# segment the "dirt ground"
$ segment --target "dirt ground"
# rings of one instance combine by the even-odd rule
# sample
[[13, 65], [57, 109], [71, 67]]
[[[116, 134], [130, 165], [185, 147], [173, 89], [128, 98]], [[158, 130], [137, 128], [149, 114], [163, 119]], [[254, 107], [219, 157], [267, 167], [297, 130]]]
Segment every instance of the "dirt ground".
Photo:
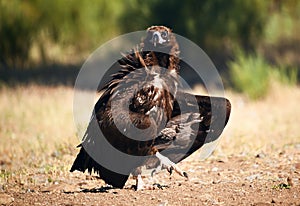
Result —
[[[67, 123], [72, 122], [72, 112], [68, 105], [72, 102], [72, 90], [64, 88], [50, 90], [46, 88], [32, 88], [28, 93], [28, 88], [17, 89], [18, 96], [16, 97], [8, 90], [0, 92], [1, 100], [0, 110], [5, 112], [0, 119], [0, 142], [0, 205], [165, 205], [300, 205], [300, 147], [299, 124], [300, 112], [297, 108], [300, 100], [300, 88], [282, 90], [271, 95], [263, 101], [251, 102], [239, 95], [228, 93], [233, 106], [232, 116], [222, 136], [216, 151], [206, 160], [200, 161], [196, 153], [178, 165], [189, 174], [189, 180], [185, 179], [175, 174], [169, 175], [165, 170], [158, 174], [152, 182], [165, 186], [161, 189], [136, 191], [130, 187], [136, 182], [131, 178], [127, 183], [124, 189], [113, 189], [106, 186], [104, 182], [93, 175], [84, 174], [79, 172], [70, 173], [68, 171], [78, 151], [75, 147], [79, 140], [73, 137], [73, 125]], [[20, 113], [21, 108], [15, 108], [6, 114], [7, 108], [13, 104], [20, 101], [28, 108], [32, 103], [36, 104], [43, 103], [46, 109], [49, 102], [49, 107], [47, 115], [49, 119], [45, 123], [43, 113], [38, 111], [39, 107], [32, 106], [26, 113]], [[29, 121], [16, 123], [9, 118], [14, 119], [20, 115], [30, 118], [37, 114], [41, 115], [36, 122]], [[62, 116], [50, 115], [53, 104]], [[58, 138], [47, 142], [49, 136], [69, 138]], [[52, 122], [58, 122], [53, 130]], [[147, 175], [144, 180], [150, 180]], [[294, 101], [286, 101], [287, 98]], [[65, 105], [60, 110], [61, 105]], [[43, 133], [45, 129], [49, 131]]]
[[[291, 145], [283, 150], [279, 151], [274, 154], [268, 154], [260, 153], [253, 157], [239, 156], [232, 156], [225, 158], [212, 157], [205, 161], [188, 160], [180, 164], [181, 168], [189, 172], [189, 179], [186, 180], [175, 174], [171, 176], [165, 171], [157, 175], [156, 180], [159, 183], [168, 187], [160, 189], [141, 191], [137, 192], [130, 188], [135, 182], [131, 178], [124, 189], [113, 189], [105, 187], [105, 184], [95, 176], [84, 175], [81, 173], [65, 174], [52, 184], [45, 186], [28, 186], [20, 184], [14, 185], [8, 185], [5, 193], [0, 193], [0, 203], [4, 205], [300, 205], [300, 145]], [[47, 175], [33, 173], [28, 175], [38, 180], [43, 180], [47, 178]]]

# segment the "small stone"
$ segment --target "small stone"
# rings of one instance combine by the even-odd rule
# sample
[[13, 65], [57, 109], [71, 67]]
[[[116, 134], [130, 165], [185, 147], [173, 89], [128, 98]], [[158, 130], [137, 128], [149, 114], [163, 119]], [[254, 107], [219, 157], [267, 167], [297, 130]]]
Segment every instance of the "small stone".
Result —
[[267, 156], [262, 152], [259, 153], [254, 157], [259, 158], [265, 158]]
[[41, 192], [54, 192], [58, 191], [59, 186], [57, 185], [50, 185], [52, 186], [47, 186], [41, 189]]
[[71, 185], [65, 184], [62, 190], [64, 193], [71, 193], [80, 192], [81, 191], [80, 187], [73, 185]]
[[79, 191], [79, 188], [74, 187], [76, 186], [65, 184], [67, 183], [55, 183], [53, 184], [45, 187], [40, 190], [42, 192], [63, 192], [68, 193], [75, 192]]
[[299, 171], [300, 169], [300, 163], [295, 163], [294, 165], [296, 170]]
[[287, 181], [288, 185], [292, 187], [293, 186], [293, 182], [291, 177], [289, 176], [287, 179]]
[[252, 175], [251, 175], [247, 177], [246, 176], [246, 180], [251, 181], [251, 182], [256, 179], [259, 179], [261, 175], [259, 174], [254, 174]]
[[221, 182], [220, 180], [214, 180], [213, 179], [212, 184], [217, 184]]
[[160, 203], [159, 206], [167, 206], [168, 205], [168, 201], [167, 200], [165, 201]]
[[222, 163], [227, 163], [228, 162], [228, 158], [226, 157], [221, 157], [217, 159], [217, 162]]

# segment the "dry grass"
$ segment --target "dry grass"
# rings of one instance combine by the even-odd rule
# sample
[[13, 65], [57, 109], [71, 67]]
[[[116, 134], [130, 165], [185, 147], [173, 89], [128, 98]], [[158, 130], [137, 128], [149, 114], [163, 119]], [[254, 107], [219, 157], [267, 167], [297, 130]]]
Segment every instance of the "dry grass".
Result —
[[72, 104], [73, 92], [71, 88], [61, 87], [52, 88], [32, 86], [27, 87], [7, 88], [3, 87], [0, 91], [0, 109], [1, 113], [0, 120], [0, 160], [4, 166], [10, 166], [6, 169], [16, 170], [25, 169], [32, 169], [32, 166], [39, 166], [43, 163], [49, 162], [47, 158], [52, 155], [64, 152], [71, 145], [73, 146], [80, 141], [76, 139], [72, 113]]
[[[76, 146], [79, 142], [73, 120], [72, 106], [73, 102], [73, 92], [72, 88], [64, 87], [54, 87], [28, 86], [24, 87], [9, 88], [3, 87], [0, 90], [0, 109], [1, 113], [0, 118], [0, 186], [9, 180], [10, 176], [23, 175], [20, 181], [28, 180], [26, 176], [27, 173], [33, 174], [39, 172], [50, 174], [49, 177], [54, 179], [62, 174], [66, 176], [71, 163], [77, 152]], [[297, 108], [300, 101], [300, 88], [284, 87], [274, 84], [272, 92], [263, 100], [251, 102], [242, 96], [231, 92], [227, 92], [228, 97], [232, 103], [232, 115], [227, 127], [224, 132], [219, 145], [216, 150], [215, 155], [227, 156], [233, 154], [248, 154], [252, 155], [261, 152], [273, 152], [288, 145], [295, 144], [300, 142], [299, 124], [300, 120], [300, 110]]]
[[232, 106], [232, 113], [228, 124], [225, 130], [217, 151], [226, 154], [247, 154], [254, 155], [260, 152], [272, 152], [277, 151], [281, 148], [286, 147], [293, 144], [300, 143], [300, 135], [299, 131], [300, 113], [298, 106], [300, 99], [300, 88], [294, 87], [283, 86], [276, 83], [272, 83], [272, 90], [265, 99], [256, 101], [250, 101], [240, 95], [235, 94], [231, 92], [227, 92], [227, 97], [231, 100]]

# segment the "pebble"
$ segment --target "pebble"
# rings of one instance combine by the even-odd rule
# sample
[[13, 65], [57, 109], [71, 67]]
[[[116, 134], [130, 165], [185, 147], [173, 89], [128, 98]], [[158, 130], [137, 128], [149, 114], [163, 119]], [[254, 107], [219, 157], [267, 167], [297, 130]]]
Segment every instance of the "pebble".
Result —
[[261, 152], [259, 153], [254, 157], [259, 158], [265, 158], [266, 156], [267, 155], [262, 152]]
[[167, 206], [168, 205], [168, 201], [167, 200], [165, 201], [160, 203], [158, 206]]
[[247, 175], [246, 180], [251, 181], [253, 181], [255, 179], [259, 179], [261, 175], [259, 174], [254, 174], [249, 176], [248, 177]]
[[292, 187], [293, 186], [293, 182], [291, 177], [289, 176], [287, 179], [288, 186], [289, 185]]
[[213, 179], [212, 184], [218, 184], [222, 181], [220, 180], [214, 180]]

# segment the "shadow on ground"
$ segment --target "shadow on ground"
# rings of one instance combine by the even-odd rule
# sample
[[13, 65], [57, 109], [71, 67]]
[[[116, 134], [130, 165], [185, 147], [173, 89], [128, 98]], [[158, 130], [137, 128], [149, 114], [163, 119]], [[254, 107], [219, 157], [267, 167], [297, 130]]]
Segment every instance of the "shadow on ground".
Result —
[[3, 84], [10, 86], [10, 87], [22, 85], [35, 84], [45, 86], [56, 86], [60, 85], [67, 86], [73, 86], [76, 80], [77, 75], [81, 68], [81, 64], [75, 65], [68, 65], [54, 64], [47, 66], [40, 66], [29, 69], [0, 69], [0, 85]]
[[[33, 84], [37, 85], [46, 86], [68, 86], [73, 87], [75, 83], [78, 74], [83, 64], [72, 65], [56, 64], [51, 65], [43, 65], [31, 68], [21, 69], [6, 69], [0, 68], [0, 86], [5, 85], [11, 87]], [[181, 65], [180, 76], [192, 87], [198, 84], [203, 84], [202, 80], [196, 72], [187, 64], [183, 61]], [[99, 89], [101, 88], [112, 78], [111, 75], [119, 71], [120, 69], [117, 62], [110, 67], [112, 68], [108, 68], [100, 82], [98, 88]], [[96, 80], [94, 79], [97, 75], [100, 68], [94, 68], [92, 74], [85, 75], [87, 79], [86, 80], [87, 82]], [[94, 90], [90, 84], [81, 85], [83, 89]]]

